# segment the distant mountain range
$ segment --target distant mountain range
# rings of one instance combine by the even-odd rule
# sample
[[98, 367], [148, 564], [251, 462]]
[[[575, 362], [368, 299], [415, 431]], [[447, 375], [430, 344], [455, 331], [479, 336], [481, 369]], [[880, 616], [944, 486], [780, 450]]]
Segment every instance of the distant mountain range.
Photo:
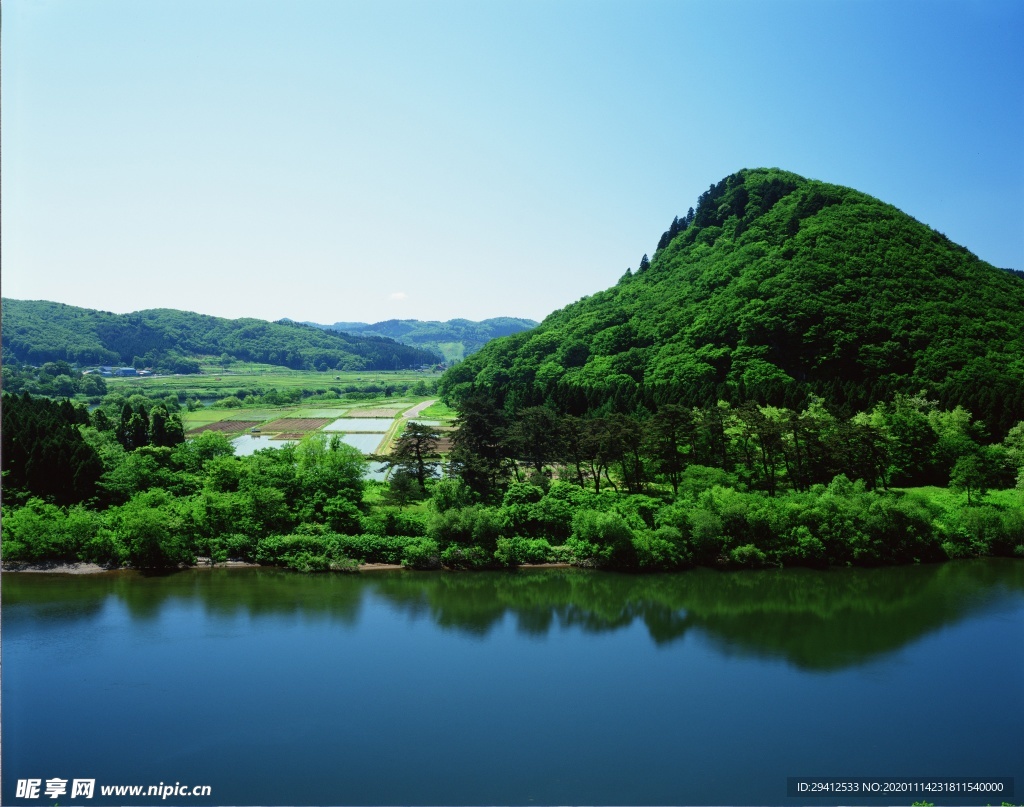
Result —
[[186, 373], [199, 371], [198, 357], [227, 356], [237, 360], [265, 363], [296, 369], [335, 370], [392, 370], [439, 364], [442, 354], [373, 334], [353, 335], [291, 322], [274, 323], [256, 319], [228, 319], [169, 309], [152, 309], [121, 315], [52, 302], [2, 299], [3, 360], [37, 364], [63, 360], [80, 366], [136, 363], [172, 372]]
[[477, 322], [464, 319], [455, 319], [447, 321], [390, 320], [373, 323], [353, 322], [338, 322], [328, 325], [309, 322], [303, 323], [317, 328], [363, 336], [375, 336], [393, 339], [404, 344], [438, 352], [449, 362], [458, 361], [475, 352], [492, 339], [517, 333], [534, 328], [538, 323], [533, 320], [507, 317], [498, 317]]

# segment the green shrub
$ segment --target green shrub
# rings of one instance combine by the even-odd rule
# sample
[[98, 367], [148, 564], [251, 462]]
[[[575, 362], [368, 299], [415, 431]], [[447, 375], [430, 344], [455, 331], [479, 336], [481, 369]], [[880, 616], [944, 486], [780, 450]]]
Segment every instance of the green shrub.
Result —
[[528, 483], [518, 482], [512, 482], [503, 497], [502, 505], [507, 508], [516, 505], [526, 505], [538, 502], [544, 497], [544, 490], [538, 487]]
[[739, 484], [736, 475], [717, 468], [693, 464], [686, 467], [682, 475], [679, 487], [679, 497], [684, 500], [694, 500], [702, 493], [717, 486], [725, 488], [737, 488]]
[[568, 555], [568, 562], [578, 566], [587, 567], [596, 567], [606, 565], [610, 552], [609, 548], [572, 536], [562, 546], [563, 552]]
[[443, 513], [449, 510], [462, 508], [468, 506], [472, 500], [472, 494], [469, 488], [458, 478], [447, 478], [436, 481], [431, 488], [431, 501], [437, 513]]
[[723, 526], [721, 518], [715, 513], [703, 507], [696, 507], [688, 513], [689, 527], [689, 541], [691, 553], [695, 563], [706, 565], [714, 564], [722, 552], [725, 543], [723, 533]]
[[459, 509], [450, 509], [432, 516], [427, 526], [427, 535], [444, 548], [452, 543], [481, 546], [492, 554], [496, 546], [497, 539], [503, 535], [504, 523], [499, 509], [478, 504]]
[[228, 558], [235, 558], [247, 561], [254, 561], [258, 542], [254, 537], [248, 534], [234, 532], [225, 536], [224, 543]]
[[324, 571], [347, 571], [356, 569], [356, 562], [345, 555], [340, 542], [341, 536], [330, 534], [321, 535], [299, 534], [269, 536], [259, 541], [255, 555], [256, 561], [262, 564], [283, 566], [305, 572]]
[[494, 556], [499, 565], [513, 567], [526, 563], [535, 564], [550, 562], [553, 554], [552, 548], [548, 541], [542, 538], [532, 539], [521, 537], [498, 539]]
[[68, 517], [67, 511], [55, 505], [47, 503], [38, 498], [30, 498], [23, 507], [12, 509], [4, 508], [3, 521], [3, 555], [5, 560], [34, 562], [46, 560], [72, 562], [78, 559], [79, 546], [76, 542], [74, 534], [69, 534], [67, 527]]
[[405, 547], [412, 539], [407, 536], [384, 536], [372, 534], [364, 534], [349, 536], [338, 536], [338, 547], [345, 556], [364, 563], [398, 564], [402, 562]]
[[[806, 525], [800, 525], [791, 529], [786, 536], [785, 546], [776, 553], [776, 560], [782, 564], [787, 565], [791, 564], [815, 567], [827, 566], [829, 562], [827, 547]], [[734, 554], [737, 550], [730, 554], [731, 559], [735, 562], [736, 558]]]
[[427, 537], [418, 537], [406, 544], [404, 548], [401, 562], [404, 567], [415, 569], [435, 569], [441, 566], [440, 554], [440, 548], [437, 542]]
[[638, 568], [648, 571], [675, 569], [686, 564], [688, 554], [682, 546], [682, 536], [679, 530], [672, 527], [662, 527], [655, 531], [645, 530], [637, 533], [631, 541], [637, 561]]
[[761, 568], [768, 565], [768, 560], [766, 555], [762, 550], [751, 544], [748, 544], [732, 549], [729, 555], [730, 560], [733, 565], [744, 568]]
[[634, 531], [622, 516], [616, 513], [607, 513], [589, 509], [580, 511], [573, 517], [573, 532], [571, 538], [584, 543], [595, 545], [601, 548], [597, 556], [599, 565], [605, 565], [617, 568], [635, 568], [638, 562], [633, 543]]
[[494, 565], [494, 555], [483, 548], [475, 545], [466, 546], [457, 544], [452, 544], [442, 551], [440, 557], [441, 564], [449, 568], [458, 569], [479, 569]]
[[424, 517], [419, 515], [392, 510], [374, 513], [368, 517], [364, 517], [362, 521], [363, 532], [370, 533], [380, 536], [422, 536], [426, 534], [426, 521]]

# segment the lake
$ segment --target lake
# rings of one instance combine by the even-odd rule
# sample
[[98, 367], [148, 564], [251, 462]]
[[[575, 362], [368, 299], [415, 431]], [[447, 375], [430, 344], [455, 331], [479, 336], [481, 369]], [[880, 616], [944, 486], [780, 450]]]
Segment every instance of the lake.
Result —
[[[540, 569], [506, 573], [386, 572], [305, 576], [276, 569], [195, 569], [159, 577], [126, 572], [79, 576], [4, 573], [2, 581], [3, 804], [53, 804], [53, 798], [16, 799], [16, 779], [95, 778], [95, 798], [58, 799], [61, 804], [109, 804], [127, 800], [100, 796], [101, 785], [209, 784], [210, 798], [128, 798], [135, 804], [801, 804], [1022, 803], [1024, 794], [1024, 561], [986, 559], [929, 566], [827, 571], [693, 572], [635, 576], [571, 569]], [[1016, 777], [1017, 792], [973, 797], [788, 798], [787, 777]]]

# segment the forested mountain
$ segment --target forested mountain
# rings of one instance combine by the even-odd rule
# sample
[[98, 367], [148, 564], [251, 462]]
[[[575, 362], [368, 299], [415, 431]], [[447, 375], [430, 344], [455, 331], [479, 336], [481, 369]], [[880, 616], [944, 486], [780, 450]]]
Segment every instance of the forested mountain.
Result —
[[443, 377], [441, 390], [457, 400], [473, 389], [484, 392], [509, 413], [537, 404], [575, 415], [651, 411], [666, 403], [703, 407], [718, 400], [800, 407], [815, 394], [835, 413], [845, 417], [897, 394], [924, 392], [947, 409], [962, 404], [997, 437], [1024, 418], [1024, 283], [1018, 274], [999, 270], [892, 206], [854, 190], [807, 179], [774, 168], [738, 171], [707, 190], [684, 217], [675, 219], [650, 261], [645, 254], [636, 272], [627, 271], [617, 284], [549, 315], [535, 330], [493, 341]]
[[2, 304], [3, 359], [34, 363], [65, 361], [80, 365], [137, 363], [176, 372], [195, 372], [199, 369], [194, 357], [226, 355], [239, 360], [267, 363], [296, 369], [383, 370], [406, 368], [439, 361], [440, 355], [379, 336], [354, 336], [290, 322], [274, 323], [256, 319], [228, 319], [169, 309], [152, 309], [121, 315], [52, 302], [3, 299]]
[[455, 319], [447, 321], [389, 320], [371, 324], [358, 322], [337, 322], [331, 325], [309, 324], [319, 328], [366, 336], [380, 336], [390, 338], [408, 345], [439, 352], [449, 361], [459, 360], [477, 351], [485, 344], [493, 339], [531, 329], [538, 324], [532, 320], [508, 317], [498, 317], [477, 322], [464, 319]]

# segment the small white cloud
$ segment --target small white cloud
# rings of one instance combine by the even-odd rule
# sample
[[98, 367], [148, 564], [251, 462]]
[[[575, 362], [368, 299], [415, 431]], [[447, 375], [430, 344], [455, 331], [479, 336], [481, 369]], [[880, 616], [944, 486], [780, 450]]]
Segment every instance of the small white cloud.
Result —
[[408, 299], [408, 294], [402, 291], [398, 291], [390, 294], [388, 299], [397, 300], [403, 300]]

